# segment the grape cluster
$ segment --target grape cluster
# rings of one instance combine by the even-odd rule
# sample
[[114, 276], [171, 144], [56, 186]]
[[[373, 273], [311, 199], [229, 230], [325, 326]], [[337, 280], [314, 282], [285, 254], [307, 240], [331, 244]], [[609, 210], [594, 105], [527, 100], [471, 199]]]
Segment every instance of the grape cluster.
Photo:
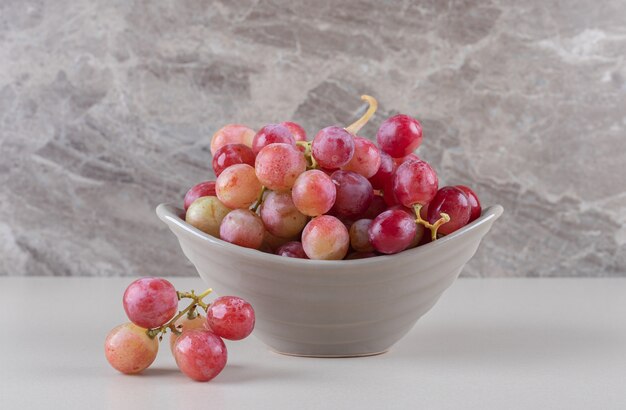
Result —
[[[219, 374], [227, 363], [227, 349], [223, 339], [240, 340], [246, 337], [254, 330], [255, 314], [251, 305], [240, 297], [228, 296], [220, 297], [207, 306], [202, 300], [211, 290], [198, 295], [193, 292], [178, 292], [170, 282], [162, 278], [146, 277], [132, 282], [127, 288], [123, 297], [123, 305], [130, 322], [118, 326], [109, 332], [105, 341], [105, 355], [110, 364], [119, 371], [126, 374], [135, 374], [141, 372], [152, 364], [158, 352], [159, 341], [169, 328], [171, 333], [170, 348], [180, 370], [190, 378], [199, 381], [209, 381]], [[191, 299], [190, 305], [178, 313], [178, 302], [185, 297]]]
[[369, 106], [365, 114], [349, 127], [330, 126], [322, 129], [308, 142], [304, 129], [292, 122], [265, 125], [256, 133], [250, 128], [236, 124], [227, 125], [216, 132], [211, 140], [212, 164], [217, 180], [198, 183], [189, 190], [184, 199], [185, 221], [204, 232], [236, 245], [294, 258], [332, 260], [365, 258], [385, 254], [394, 254], [434, 240], [457, 230], [478, 218], [482, 211], [476, 193], [466, 186], [447, 186], [440, 188], [436, 171], [414, 153], [422, 141], [422, 126], [416, 119], [404, 114], [394, 115], [381, 123], [376, 136], [377, 145], [357, 134], [378, 108], [374, 97], [362, 96]]

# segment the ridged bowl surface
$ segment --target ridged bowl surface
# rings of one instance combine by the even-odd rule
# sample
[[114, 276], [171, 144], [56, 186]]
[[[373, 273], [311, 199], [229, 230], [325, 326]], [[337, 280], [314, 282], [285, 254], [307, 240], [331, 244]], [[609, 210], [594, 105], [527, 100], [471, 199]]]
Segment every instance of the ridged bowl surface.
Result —
[[504, 210], [497, 204], [484, 210], [480, 218], [462, 229], [431, 243], [395, 255], [345, 261], [316, 261], [282, 257], [233, 245], [203, 233], [181, 219], [184, 210], [168, 204], [160, 204], [155, 211], [177, 237], [184, 253], [195, 266], [200, 276], [220, 295], [237, 295], [249, 301], [255, 309], [256, 319], [255, 335], [275, 351], [286, 354], [323, 357], [364, 356], [385, 352], [408, 332], [422, 315], [426, 313], [458, 276], [464, 266], [475, 253], [482, 239]]

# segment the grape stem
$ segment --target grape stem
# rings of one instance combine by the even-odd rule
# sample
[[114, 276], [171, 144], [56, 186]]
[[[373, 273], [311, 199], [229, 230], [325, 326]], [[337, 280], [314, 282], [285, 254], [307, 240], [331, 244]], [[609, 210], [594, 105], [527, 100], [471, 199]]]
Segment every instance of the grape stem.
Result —
[[310, 141], [298, 141], [295, 143], [299, 146], [301, 146], [305, 148], [304, 154], [307, 161], [307, 170], [315, 169], [319, 168], [317, 162], [313, 156], [312, 153], [312, 142]]
[[362, 95], [360, 100], [367, 102], [369, 106], [366, 112], [356, 121], [344, 129], [353, 135], [356, 135], [365, 124], [369, 121], [376, 111], [378, 107], [377, 101], [374, 97], [366, 95]]
[[205, 311], [209, 306], [203, 302], [202, 299], [214, 291], [210, 288], [200, 294], [196, 295], [194, 291], [186, 292], [177, 292], [178, 301], [184, 298], [189, 298], [193, 300], [186, 308], [180, 311], [171, 319], [168, 322], [157, 328], [149, 329], [145, 332], [152, 340], [159, 335], [159, 341], [169, 328], [172, 333], [179, 335], [181, 333], [175, 326], [176, 321], [184, 315], [187, 314], [191, 318], [195, 317], [195, 310], [197, 306], [202, 307]]
[[440, 217], [434, 224], [430, 224], [427, 220], [422, 219], [420, 212], [422, 208], [422, 204], [414, 204], [413, 207], [416, 217], [415, 222], [422, 225], [427, 228], [431, 231], [431, 238], [433, 241], [437, 239], [437, 231], [441, 225], [450, 221], [449, 214], [441, 212]]
[[262, 203], [263, 201], [263, 197], [267, 189], [264, 185], [261, 190], [257, 200], [255, 204], [252, 208], [252, 212], [256, 212], [259, 207]]

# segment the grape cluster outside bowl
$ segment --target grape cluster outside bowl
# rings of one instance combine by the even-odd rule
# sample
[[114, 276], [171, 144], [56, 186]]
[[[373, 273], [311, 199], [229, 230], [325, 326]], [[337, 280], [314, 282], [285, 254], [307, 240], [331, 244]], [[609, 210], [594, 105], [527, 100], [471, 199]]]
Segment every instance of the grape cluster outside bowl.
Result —
[[322, 357], [368, 356], [385, 352], [411, 329], [418, 319], [428, 311], [458, 276], [465, 265], [475, 253], [482, 239], [503, 211], [502, 206], [496, 205], [483, 210], [481, 217], [463, 228], [434, 242], [394, 255], [355, 260], [319, 261], [283, 257], [237, 246], [208, 235], [188, 224], [180, 216], [185, 211], [168, 204], [160, 204], [155, 211], [176, 236], [185, 255], [195, 266], [201, 277], [221, 295], [237, 295], [249, 301], [256, 311], [256, 326], [254, 334], [276, 352], [292, 355]]

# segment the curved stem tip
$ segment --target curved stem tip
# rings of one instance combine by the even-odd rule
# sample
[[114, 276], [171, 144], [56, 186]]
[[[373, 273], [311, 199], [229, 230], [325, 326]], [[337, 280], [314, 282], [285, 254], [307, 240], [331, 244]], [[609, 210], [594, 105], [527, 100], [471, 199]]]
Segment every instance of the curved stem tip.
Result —
[[347, 127], [345, 129], [352, 134], [356, 135], [365, 124], [369, 121], [376, 111], [378, 107], [377, 101], [374, 97], [366, 95], [362, 95], [361, 99], [369, 104], [367, 111], [363, 115], [363, 116], [353, 123]]

